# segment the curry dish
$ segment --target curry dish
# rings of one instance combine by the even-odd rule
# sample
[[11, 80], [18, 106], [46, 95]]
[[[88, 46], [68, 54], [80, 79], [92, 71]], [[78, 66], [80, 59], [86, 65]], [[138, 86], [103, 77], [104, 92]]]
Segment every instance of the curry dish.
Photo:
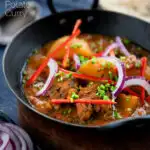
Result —
[[147, 115], [150, 113], [150, 105], [149, 107], [150, 97], [150, 53], [132, 42], [125, 38], [115, 37], [110, 37], [102, 35], [80, 34], [79, 25], [81, 24], [81, 20], [77, 20], [73, 31], [71, 35], [65, 36], [50, 42], [38, 49], [33, 51], [33, 52], [26, 62], [22, 72], [22, 85], [24, 93], [29, 103], [37, 110], [51, 117], [68, 122], [76, 124], [91, 125], [101, 125], [120, 119], [128, 117], [135, 117]]

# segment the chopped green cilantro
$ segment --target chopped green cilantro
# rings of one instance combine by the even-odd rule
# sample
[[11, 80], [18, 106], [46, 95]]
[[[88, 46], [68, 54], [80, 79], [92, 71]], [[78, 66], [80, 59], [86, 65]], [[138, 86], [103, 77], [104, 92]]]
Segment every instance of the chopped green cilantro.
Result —
[[104, 95], [103, 100], [109, 100], [109, 97], [106, 95]]
[[92, 61], [91, 59], [93, 65], [94, 64], [96, 63], [96, 57], [92, 57]]
[[123, 43], [127, 45], [131, 42], [127, 39], [124, 39], [123, 42]]
[[23, 76], [27, 75], [27, 73], [25, 69], [23, 72]]
[[103, 98], [105, 95], [105, 90], [102, 90], [100, 86], [99, 87], [98, 85], [97, 90], [96, 96], [100, 96], [98, 97]]
[[109, 77], [112, 81], [113, 75], [111, 71], [110, 71], [108, 73], [109, 75]]
[[107, 68], [110, 69], [112, 67], [112, 63], [111, 62], [107, 62]]
[[38, 52], [38, 50], [34, 50], [33, 53], [33, 54], [37, 54]]
[[57, 79], [58, 82], [62, 82], [63, 81], [63, 77], [62, 76]]
[[115, 109], [114, 114], [114, 118], [117, 119], [121, 119], [123, 117], [119, 114], [121, 113], [118, 113]]
[[106, 87], [110, 87], [110, 84], [108, 83], [104, 86]]
[[86, 63], [89, 59], [81, 55], [79, 55], [79, 57], [81, 64], [82, 64]]
[[116, 76], [114, 76], [114, 80], [117, 81], [118, 81], [118, 77]]
[[105, 90], [105, 86], [102, 84], [101, 86], [100, 84], [100, 89]]
[[72, 77], [72, 73], [70, 73], [66, 75], [66, 78], [71, 78]]
[[71, 44], [71, 48], [76, 49], [77, 48], [81, 48], [83, 46], [81, 44], [77, 43], [72, 45]]
[[70, 107], [68, 110], [68, 114], [69, 114], [73, 111], [72, 110]]
[[124, 56], [120, 56], [120, 60], [123, 61], [127, 60], [126, 59], [126, 57]]
[[139, 61], [135, 63], [135, 67], [138, 68], [142, 67], [141, 66], [141, 62]]
[[111, 86], [110, 89], [112, 92], [117, 88], [115, 86]]
[[64, 75], [64, 73], [60, 71], [54, 75], [56, 76], [54, 77], [60, 77], [58, 76]]
[[74, 99], [72, 100], [77, 99], [79, 98], [79, 94], [78, 96], [75, 92], [72, 92], [71, 99]]
[[25, 78], [24, 80], [23, 78], [22, 83], [25, 84], [26, 82]]
[[126, 64], [126, 68], [129, 69], [130, 67], [130, 65], [128, 64]]

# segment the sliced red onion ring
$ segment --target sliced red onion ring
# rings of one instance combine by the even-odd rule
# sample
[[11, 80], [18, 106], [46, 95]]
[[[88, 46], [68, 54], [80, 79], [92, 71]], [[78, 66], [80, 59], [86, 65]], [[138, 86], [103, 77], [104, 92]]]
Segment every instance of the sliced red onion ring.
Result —
[[111, 43], [113, 44], [109, 45], [103, 53], [102, 56], [107, 56], [110, 52], [112, 50], [119, 47], [117, 43]]
[[0, 131], [8, 134], [11, 140], [14, 145], [14, 149], [16, 150], [20, 150], [20, 145], [18, 139], [11, 130], [12, 129], [10, 129], [2, 124], [0, 124]]
[[[15, 135], [19, 137], [19, 134], [21, 138], [22, 137], [21, 141], [23, 140], [22, 139], [25, 141], [26, 146], [26, 150], [28, 149], [29, 150], [33, 150], [33, 144], [28, 134], [22, 129], [15, 125], [8, 123], [4, 123], [5, 126], [9, 127], [12, 131], [17, 132], [14, 134], [17, 134]], [[24, 141], [23, 144], [22, 141], [21, 143], [22, 143], [22, 148], [22, 150], [23, 150], [23, 147]]]
[[123, 88], [125, 88], [129, 86], [142, 86], [147, 92], [149, 96], [150, 94], [150, 84], [146, 81], [144, 77], [138, 76], [130, 76], [132, 77], [128, 77], [125, 79], [125, 83]]
[[7, 146], [4, 150], [14, 150], [13, 146], [10, 140]]
[[23, 135], [19, 135], [21, 134], [16, 130], [11, 128], [12, 132], [18, 137], [20, 144], [20, 150], [27, 150], [27, 145], [25, 141], [22, 136]]
[[43, 94], [44, 92], [45, 94], [45, 92], [49, 87], [50, 89], [50, 87], [52, 84], [54, 77], [58, 70], [58, 65], [56, 61], [52, 59], [50, 59], [48, 63], [48, 65], [50, 72], [48, 77], [44, 85], [41, 90], [39, 90], [36, 94], [36, 96], [39, 96]]
[[116, 85], [116, 89], [112, 92], [112, 96], [114, 96], [111, 98], [115, 99], [116, 99], [116, 98], [121, 91], [122, 91], [125, 81], [125, 79], [126, 73], [124, 64], [117, 58], [115, 57], [103, 57], [103, 58], [112, 63], [117, 67], [118, 73], [118, 80]]
[[7, 145], [8, 146], [10, 139], [9, 135], [6, 133], [5, 132], [1, 132], [0, 135], [1, 144], [0, 145], [0, 150], [2, 150], [6, 149]]
[[125, 56], [129, 56], [130, 54], [122, 42], [120, 37], [118, 35], [116, 38], [116, 41], [121, 50], [121, 51]]
[[79, 55], [74, 54], [73, 57], [73, 59], [75, 63], [75, 69], [78, 70], [79, 69], [81, 64], [80, 65], [80, 60], [78, 56]]

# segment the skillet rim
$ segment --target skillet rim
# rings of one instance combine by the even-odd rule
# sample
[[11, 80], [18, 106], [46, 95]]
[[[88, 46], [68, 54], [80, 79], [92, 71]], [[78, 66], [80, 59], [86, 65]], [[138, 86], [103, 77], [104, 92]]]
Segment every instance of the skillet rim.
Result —
[[[115, 129], [124, 125], [127, 123], [132, 123], [144, 120], [150, 120], [150, 115], [143, 116], [134, 118], [130, 117], [123, 119], [114, 121], [100, 126], [99, 125], [95, 126], [88, 126], [84, 125], [76, 124], [71, 123], [56, 119], [46, 115], [40, 112], [35, 109], [21, 98], [15, 91], [9, 82], [5, 73], [5, 59], [9, 50], [11, 46], [18, 37], [22, 33], [28, 28], [32, 26], [32, 25], [41, 21], [48, 18], [53, 17], [51, 16], [64, 15], [69, 13], [82, 12], [102, 12], [111, 13], [115, 15], [125, 16], [133, 19], [138, 20], [146, 24], [148, 24], [147, 22], [143, 21], [143, 20], [133, 16], [131, 16], [116, 12], [103, 10], [92, 10], [84, 9], [80, 9], [78, 10], [73, 10], [69, 11], [59, 12], [56, 14], [52, 14], [30, 23], [26, 26], [21, 29], [13, 36], [13, 40], [7, 45], [4, 51], [2, 61], [2, 68], [5, 80], [9, 88], [14, 95], [17, 99], [18, 100], [31, 111], [32, 111], [35, 113], [36, 113], [42, 117], [43, 117], [51, 121], [54, 121], [55, 123], [59, 123], [63, 125], [66, 125], [72, 127], [84, 128], [91, 129], [106, 130]], [[136, 125], [138, 125], [137, 123]], [[141, 123], [140, 124], [141, 126]]]

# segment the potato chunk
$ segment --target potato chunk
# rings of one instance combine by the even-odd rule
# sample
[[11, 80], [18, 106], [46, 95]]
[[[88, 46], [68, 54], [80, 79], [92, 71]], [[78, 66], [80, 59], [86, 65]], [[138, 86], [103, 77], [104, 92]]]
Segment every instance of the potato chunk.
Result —
[[96, 58], [94, 61], [94, 63], [92, 59], [91, 59], [84, 64], [79, 68], [79, 72], [80, 72], [86, 75], [98, 77], [103, 77], [108, 78], [110, 75], [109, 73], [111, 72], [111, 75], [113, 75], [113, 76], [116, 75], [115, 68], [114, 70], [115, 66], [113, 64], [102, 58]]
[[[71, 51], [70, 56], [72, 56], [73, 52], [80, 55], [87, 56], [92, 56], [93, 54], [93, 53], [90, 48], [88, 43], [84, 40], [78, 39], [80, 38], [75, 38], [70, 44], [69, 42]], [[48, 52], [48, 53], [52, 52], [61, 44], [65, 41], [66, 41], [69, 36], [65, 36], [63, 37], [62, 37], [55, 41], [52, 45]], [[55, 54], [57, 55], [53, 58], [60, 59], [60, 61], [63, 57], [65, 53], [65, 47], [61, 49], [60, 50], [58, 54]]]
[[130, 109], [135, 110], [137, 107], [139, 103], [139, 98], [135, 96], [129, 95], [121, 94], [118, 96], [119, 100], [117, 101], [119, 108], [120, 108], [124, 110]]

